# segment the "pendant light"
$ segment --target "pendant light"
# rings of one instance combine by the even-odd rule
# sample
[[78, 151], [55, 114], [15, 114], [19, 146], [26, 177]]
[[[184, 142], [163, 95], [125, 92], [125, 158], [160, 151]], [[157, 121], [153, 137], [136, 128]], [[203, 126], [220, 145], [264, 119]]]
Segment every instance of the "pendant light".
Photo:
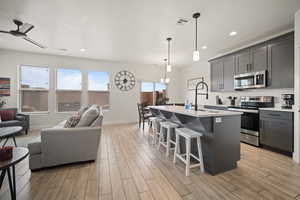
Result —
[[167, 62], [168, 60], [167, 64], [167, 68], [166, 66], [167, 69], [167, 72], [171, 72], [172, 71], [172, 67], [170, 63], [170, 41], [173, 39], [171, 38], [167, 38], [168, 44], [168, 57]]
[[167, 66], [168, 66], [167, 62], [168, 64], [167, 60], [169, 60], [165, 58], [164, 61], [164, 71], [163, 78], [160, 79], [161, 83], [169, 83], [170, 82], [170, 78], [167, 78]]
[[199, 61], [200, 57], [200, 52], [198, 51], [197, 36], [197, 26], [198, 18], [200, 17], [200, 13], [195, 13], [194, 12], [193, 17], [195, 20], [195, 49], [193, 53], [193, 61]]

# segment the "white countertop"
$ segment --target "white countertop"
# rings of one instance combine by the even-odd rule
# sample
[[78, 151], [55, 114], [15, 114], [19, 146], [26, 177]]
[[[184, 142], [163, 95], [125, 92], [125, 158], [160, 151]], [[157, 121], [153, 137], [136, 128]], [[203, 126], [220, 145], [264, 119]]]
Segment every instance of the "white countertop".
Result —
[[289, 112], [295, 112], [294, 108], [292, 109], [284, 109], [280, 107], [273, 107], [269, 108], [259, 108], [259, 110], [274, 111]]
[[243, 113], [241, 112], [230, 111], [224, 110], [206, 109], [202, 107], [200, 107], [199, 106], [198, 111], [192, 110], [187, 110], [182, 106], [149, 106], [149, 108], [151, 108], [165, 111], [182, 114], [197, 117], [216, 117], [229, 116], [240, 115]]

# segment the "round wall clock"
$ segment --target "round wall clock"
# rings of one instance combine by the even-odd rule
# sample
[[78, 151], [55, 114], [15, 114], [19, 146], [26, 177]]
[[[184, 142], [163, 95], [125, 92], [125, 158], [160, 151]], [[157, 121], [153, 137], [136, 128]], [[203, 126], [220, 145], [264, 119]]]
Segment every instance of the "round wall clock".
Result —
[[135, 78], [133, 74], [133, 73], [124, 70], [117, 73], [115, 77], [115, 85], [122, 91], [128, 91], [132, 89], [135, 85]]

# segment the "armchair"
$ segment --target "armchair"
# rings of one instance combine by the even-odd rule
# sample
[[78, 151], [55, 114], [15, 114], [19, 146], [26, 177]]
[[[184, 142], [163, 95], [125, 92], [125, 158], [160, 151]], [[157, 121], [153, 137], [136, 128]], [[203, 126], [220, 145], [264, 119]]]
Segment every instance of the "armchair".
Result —
[[8, 111], [14, 111], [12, 112], [16, 113], [13, 120], [9, 120], [0, 122], [0, 128], [2, 127], [19, 126], [23, 127], [22, 131], [23, 131], [27, 134], [30, 127], [30, 119], [29, 115], [18, 113], [17, 112], [17, 108], [4, 108], [0, 109], [0, 113], [2, 111], [10, 110]]

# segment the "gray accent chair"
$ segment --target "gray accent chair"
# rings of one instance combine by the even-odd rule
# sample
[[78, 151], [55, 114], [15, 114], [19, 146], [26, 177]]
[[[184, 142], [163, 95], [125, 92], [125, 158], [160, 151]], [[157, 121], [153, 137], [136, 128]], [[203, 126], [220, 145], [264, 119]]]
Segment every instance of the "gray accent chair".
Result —
[[17, 126], [21, 126], [23, 128], [22, 131], [24, 131], [27, 135], [30, 127], [30, 119], [29, 115], [21, 114], [22, 113], [17, 113], [17, 108], [1, 108], [0, 110], [14, 110], [16, 114], [14, 119], [13, 120], [5, 121], [0, 122], [0, 128], [5, 127]]
[[65, 121], [61, 122], [56, 126], [52, 128], [43, 129], [41, 132], [41, 137], [36, 141], [28, 144], [29, 152], [29, 168], [32, 170], [36, 170], [44, 168], [49, 167], [72, 163], [87, 161], [91, 161], [96, 160], [100, 138], [101, 136], [103, 116], [101, 109], [99, 111], [99, 115], [89, 127], [84, 127], [64, 128]]

